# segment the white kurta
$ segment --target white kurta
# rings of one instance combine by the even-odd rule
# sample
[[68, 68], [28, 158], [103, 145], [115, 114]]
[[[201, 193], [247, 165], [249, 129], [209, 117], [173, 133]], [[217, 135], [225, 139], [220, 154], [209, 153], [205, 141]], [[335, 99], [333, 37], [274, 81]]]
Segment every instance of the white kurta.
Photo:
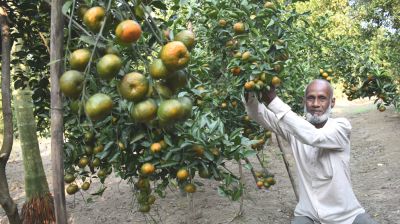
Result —
[[295, 161], [297, 169], [299, 192], [299, 201], [294, 212], [295, 216], [306, 216], [315, 220], [323, 224], [352, 224], [357, 215], [365, 212], [358, 201], [352, 189], [351, 183], [349, 162], [350, 158], [350, 138], [351, 126], [348, 120], [344, 118], [329, 118], [326, 124], [322, 128], [318, 129], [303, 118], [294, 113], [288, 105], [284, 103], [277, 96], [267, 107], [258, 101], [254, 95], [250, 94], [248, 101], [245, 105], [249, 117], [254, 120], [262, 126], [273, 131], [281, 136], [290, 143]]

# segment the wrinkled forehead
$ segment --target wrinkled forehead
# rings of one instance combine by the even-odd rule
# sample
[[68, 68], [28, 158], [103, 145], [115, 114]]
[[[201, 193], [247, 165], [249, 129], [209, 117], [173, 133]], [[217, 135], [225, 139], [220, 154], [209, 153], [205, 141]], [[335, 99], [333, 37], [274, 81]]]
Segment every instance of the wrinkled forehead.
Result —
[[312, 82], [307, 86], [305, 94], [307, 96], [313, 95], [314, 96], [323, 95], [328, 97], [332, 97], [333, 96], [333, 92], [332, 88], [328, 82], [326, 81], [318, 80], [316, 80]]

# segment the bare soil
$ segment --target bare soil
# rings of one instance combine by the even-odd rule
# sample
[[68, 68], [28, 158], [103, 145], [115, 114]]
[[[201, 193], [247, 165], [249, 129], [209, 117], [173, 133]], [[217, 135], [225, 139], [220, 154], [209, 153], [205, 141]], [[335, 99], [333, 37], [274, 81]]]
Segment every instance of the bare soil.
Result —
[[[149, 215], [144, 215], [137, 211], [130, 184], [113, 176], [108, 178], [106, 182], [107, 188], [103, 196], [90, 196], [95, 191], [99, 184], [94, 184], [88, 192], [79, 193], [74, 196], [66, 195], [69, 223], [79, 224], [116, 223], [172, 223], [176, 224], [185, 223], [213, 224], [232, 223], [255, 223], [277, 224], [290, 223], [296, 202], [295, 196], [284, 165], [281, 154], [274, 138], [263, 152], [263, 157], [267, 162], [268, 169], [274, 174], [278, 183], [269, 190], [261, 190], [256, 187], [254, 180], [249, 170], [244, 169], [246, 188], [243, 204], [244, 213], [238, 216], [240, 204], [239, 200], [234, 202], [218, 195], [217, 190], [218, 182], [210, 180], [198, 179], [205, 185], [198, 187], [198, 193], [193, 194], [193, 207], [189, 206], [191, 199], [173, 186], [167, 191], [167, 197], [163, 199], [158, 198]], [[334, 110], [334, 117], [342, 116], [347, 117], [353, 125], [352, 138], [351, 166], [353, 186], [355, 192], [360, 202], [369, 213], [381, 224], [391, 224], [400, 223], [400, 177], [400, 116], [390, 107], [383, 113], [378, 111], [371, 101], [361, 100], [351, 102], [345, 101], [338, 102]], [[7, 167], [7, 173], [11, 194], [20, 209], [24, 200], [24, 191], [23, 168], [20, 149], [17, 140]], [[50, 185], [51, 185], [50, 140], [41, 138], [40, 143], [41, 152]], [[4, 210], [0, 208], [0, 224], [8, 223]], [[258, 171], [260, 167], [255, 158], [250, 158]], [[231, 169], [238, 173], [238, 164], [230, 164]], [[292, 156], [288, 154], [289, 160], [294, 170]], [[285, 151], [290, 151], [286, 144]]]

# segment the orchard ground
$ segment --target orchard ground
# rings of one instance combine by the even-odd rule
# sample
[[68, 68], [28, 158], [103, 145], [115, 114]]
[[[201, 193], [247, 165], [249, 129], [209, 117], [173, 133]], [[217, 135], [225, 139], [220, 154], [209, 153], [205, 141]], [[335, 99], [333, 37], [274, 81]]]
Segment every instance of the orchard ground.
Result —
[[[277, 224], [290, 223], [296, 200], [276, 142], [274, 137], [264, 151], [263, 157], [268, 161], [267, 166], [271, 172], [275, 174], [277, 184], [267, 191], [258, 189], [249, 170], [244, 169], [246, 187], [244, 199], [244, 212], [241, 216], [237, 216], [240, 204], [218, 195], [217, 190], [218, 183], [212, 180], [198, 179], [205, 186], [198, 186], [198, 190], [193, 196], [193, 209], [189, 205], [189, 198], [173, 186], [168, 191], [165, 199], [158, 198], [149, 215], [144, 215], [137, 211], [137, 205], [132, 195], [132, 185], [112, 175], [106, 179], [107, 188], [102, 196], [90, 196], [98, 187], [98, 183], [92, 185], [88, 192], [78, 193], [74, 196], [66, 195], [69, 223], [79, 224], [112, 223], [178, 223], [197, 223], [201, 224], [232, 223], [251, 223]], [[359, 200], [366, 210], [381, 224], [387, 224], [400, 223], [400, 186], [400, 180], [398, 176], [400, 169], [400, 115], [390, 107], [383, 113], [376, 110], [376, 106], [369, 100], [356, 100], [351, 102], [344, 100], [338, 100], [334, 112], [334, 117], [343, 116], [349, 119], [353, 127], [351, 139], [352, 146], [351, 157], [351, 165], [353, 188]], [[24, 190], [23, 167], [18, 140], [16, 140], [7, 168], [7, 174], [11, 195], [21, 209], [24, 199]], [[50, 139], [40, 139], [40, 146], [42, 157], [50, 186], [51, 184]], [[8, 223], [4, 210], [0, 208], [0, 224]], [[238, 166], [235, 162], [228, 165], [238, 174]], [[261, 170], [255, 158], [250, 158], [255, 165], [256, 170]], [[292, 157], [288, 154], [292, 169], [294, 169]], [[288, 145], [285, 144], [285, 150], [289, 151]]]

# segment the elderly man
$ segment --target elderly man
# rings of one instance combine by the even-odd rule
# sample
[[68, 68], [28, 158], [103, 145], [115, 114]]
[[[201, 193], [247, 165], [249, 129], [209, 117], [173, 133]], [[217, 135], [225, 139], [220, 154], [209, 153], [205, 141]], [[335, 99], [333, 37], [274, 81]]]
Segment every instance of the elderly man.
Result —
[[248, 116], [264, 127], [271, 130], [281, 136], [290, 143], [296, 164], [299, 190], [299, 201], [295, 209], [292, 224], [312, 224], [316, 223], [327, 224], [377, 224], [373, 219], [367, 214], [358, 201], [352, 189], [350, 175], [349, 163], [350, 157], [350, 138], [351, 126], [348, 120], [344, 118], [330, 118], [331, 109], [336, 104], [333, 95], [333, 89], [328, 81], [316, 79], [307, 86], [304, 100], [305, 106], [305, 119], [292, 112], [289, 106], [276, 96], [275, 88], [271, 86], [270, 90], [262, 93], [261, 99], [265, 105], [259, 102], [253, 93], [245, 93], [245, 105]]

